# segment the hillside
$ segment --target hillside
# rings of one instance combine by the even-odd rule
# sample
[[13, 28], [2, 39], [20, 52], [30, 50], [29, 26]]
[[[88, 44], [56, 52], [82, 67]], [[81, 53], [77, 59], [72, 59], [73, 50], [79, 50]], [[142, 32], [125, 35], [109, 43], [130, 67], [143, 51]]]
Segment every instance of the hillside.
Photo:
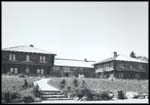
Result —
[[[130, 91], [134, 91], [142, 93], [148, 93], [148, 80], [118, 80], [120, 79], [116, 80], [111, 81], [113, 80], [100, 79], [96, 79], [90, 78], [89, 79], [85, 78], [79, 79], [78, 77], [79, 86], [81, 86], [82, 80], [85, 80], [87, 87], [98, 92], [100, 91], [107, 90], [113, 91], [115, 92], [119, 90], [123, 90], [125, 92]], [[73, 79], [71, 78], [54, 78], [52, 79], [51, 79], [48, 83], [57, 88], [60, 89], [60, 82], [63, 80], [61, 79], [65, 79], [67, 84], [67, 86], [71, 86], [72, 88]]]

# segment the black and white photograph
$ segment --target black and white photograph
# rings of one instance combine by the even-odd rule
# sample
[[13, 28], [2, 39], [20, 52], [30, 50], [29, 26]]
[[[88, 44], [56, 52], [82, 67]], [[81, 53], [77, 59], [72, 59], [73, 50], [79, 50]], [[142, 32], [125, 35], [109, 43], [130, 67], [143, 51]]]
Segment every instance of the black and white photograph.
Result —
[[1, 4], [1, 23], [2, 29], [1, 36], [2, 46], [1, 50], [2, 54], [1, 62], [1, 103], [6, 104], [52, 104], [57, 103], [66, 104], [70, 103], [74, 104], [89, 104], [87, 103], [100, 104], [107, 103], [114, 104], [118, 103], [125, 104], [138, 104], [140, 103], [149, 104], [149, 48], [149, 33], [148, 26], [149, 20], [148, 7], [149, 9], [148, 1], [103, 1], [56, 1], [2, 1]]

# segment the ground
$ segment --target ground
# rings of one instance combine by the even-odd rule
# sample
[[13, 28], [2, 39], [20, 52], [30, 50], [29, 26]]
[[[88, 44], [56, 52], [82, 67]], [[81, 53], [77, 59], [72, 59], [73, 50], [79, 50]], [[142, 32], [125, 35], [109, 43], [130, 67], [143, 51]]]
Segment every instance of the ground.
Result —
[[[79, 86], [81, 86], [83, 80], [85, 80], [86, 83], [88, 88], [89, 88], [96, 91], [110, 90], [116, 92], [114, 91], [123, 90], [125, 92], [130, 91], [134, 91], [142, 93], [148, 93], [148, 80], [122, 80], [124, 79], [120, 80], [120, 79], [115, 80], [111, 81], [113, 80], [104, 79], [88, 78], [81, 78], [79, 79], [78, 77]], [[73, 78], [55, 78], [51, 79], [48, 83], [53, 86], [59, 89], [60, 89], [60, 82], [64, 79], [66, 80], [67, 86], [72, 86]]]
[[149, 103], [148, 99], [127, 99], [123, 100], [116, 100], [102, 101], [79, 101], [73, 100], [65, 101], [67, 100], [63, 101], [62, 100], [60, 101], [43, 101], [40, 103], [118, 103], [116, 104], [121, 103], [135, 103], [133, 104], [140, 103]]
[[[114, 80], [114, 81], [102, 79], [84, 78], [79, 78], [81, 79], [77, 79], [79, 83], [79, 87], [81, 84], [83, 79], [84, 80], [85, 80], [87, 86], [91, 89], [95, 89], [96, 91], [109, 90], [113, 91], [122, 90], [126, 92], [127, 91], [135, 91], [143, 93], [148, 93], [148, 80]], [[73, 78], [43, 78], [32, 77], [28, 77], [26, 78], [29, 83], [40, 83], [43, 88], [46, 89], [46, 88], [49, 83], [49, 87], [51, 87], [51, 89], [60, 89], [59, 85], [62, 80], [63, 79], [65, 79], [67, 83], [68, 86], [71, 86], [72, 84]], [[15, 88], [16, 91], [19, 91], [24, 82], [23, 83], [24, 79], [25, 78], [21, 78], [13, 76], [2, 76], [2, 92], [6, 91], [7, 90], [11, 91]], [[90, 103], [148, 103], [148, 99], [127, 99], [125, 100], [119, 100], [101, 101], [90, 101]], [[89, 103], [89, 101], [80, 101], [73, 100], [69, 101], [63, 101], [66, 103]], [[62, 99], [61, 101], [43, 101], [40, 103], [63, 103]], [[39, 82], [36, 80], [38, 80], [42, 81], [41, 80], [45, 82]], [[23, 93], [26, 94], [26, 92]]]
[[[148, 103], [148, 99], [126, 99], [122, 100], [116, 99], [112, 99], [114, 100], [110, 100], [104, 101], [105, 100], [97, 101], [83, 101], [69, 100], [66, 101], [65, 99], [64, 101], [62, 100], [58, 101], [60, 100], [54, 101], [43, 101], [40, 103]], [[56, 87], [59, 89], [59, 86], [57, 83], [59, 83], [62, 79], [58, 78], [52, 78], [50, 79], [43, 79], [39, 81], [39, 84], [43, 83], [43, 80], [45, 84], [42, 84], [42, 88], [45, 89], [45, 85], [46, 87], [48, 83], [50, 87], [51, 88], [48, 88], [53, 90], [52, 86], [53, 87], [52, 85], [51, 87], [51, 82], [53, 85], [55, 81], [55, 87]], [[122, 83], [123, 85], [125, 81], [126, 84], [129, 83], [127, 86], [130, 84], [132, 86], [128, 87], [128, 90], [131, 90], [129, 89], [130, 87], [134, 88], [134, 86], [136, 87], [134, 83], [141, 83], [141, 85], [147, 86], [145, 81], [139, 81], [139, 82], [136, 80], [127, 80], [129, 81], [125, 80], [117, 80], [113, 81], [115, 85], [117, 84], [120, 84], [120, 85], [118, 85], [118, 87], [122, 85], [121, 84]], [[93, 80], [98, 82], [99, 81], [103, 82], [102, 81], [106, 83], [108, 82], [108, 84], [107, 85], [105, 84], [106, 86], [109, 85], [111, 86], [112, 84], [109, 83], [109, 80], [95, 80], [97, 79]], [[89, 85], [90, 83], [91, 82], [94, 82], [92, 81], [93, 79], [88, 79], [87, 78], [88, 82]], [[71, 84], [70, 80], [72, 80], [71, 78], [67, 78], [67, 83], [69, 80], [71, 86]], [[140, 92], [144, 92], [142, 91], [146, 92], [143, 90], [138, 90]], [[81, 81], [79, 80], [83, 80], [83, 79], [78, 79], [81, 83]], [[56, 84], [58, 85], [58, 86], [56, 86]], [[137, 88], [140, 89], [142, 88]], [[85, 78], [84, 81], [85, 80], [86, 80]], [[90, 82], [89, 81], [89, 80], [91, 81]], [[49, 83], [48, 81], [49, 80]], [[56, 81], [57, 79], [57, 82]], [[68, 84], [69, 86], [69, 83]], [[132, 83], [134, 84], [131, 84]], [[148, 92], [148, 89], [147, 90]]]

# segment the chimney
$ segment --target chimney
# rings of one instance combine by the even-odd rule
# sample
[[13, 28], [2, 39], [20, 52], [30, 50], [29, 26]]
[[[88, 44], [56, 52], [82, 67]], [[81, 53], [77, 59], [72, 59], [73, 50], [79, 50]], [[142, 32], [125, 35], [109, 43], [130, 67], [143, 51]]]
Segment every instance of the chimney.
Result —
[[86, 58], [83, 60], [86, 62], [88, 62]]
[[113, 54], [114, 58], [116, 58], [118, 56], [116, 51], [113, 52], [114, 56]]
[[34, 45], [30, 44], [30, 47], [34, 47]]

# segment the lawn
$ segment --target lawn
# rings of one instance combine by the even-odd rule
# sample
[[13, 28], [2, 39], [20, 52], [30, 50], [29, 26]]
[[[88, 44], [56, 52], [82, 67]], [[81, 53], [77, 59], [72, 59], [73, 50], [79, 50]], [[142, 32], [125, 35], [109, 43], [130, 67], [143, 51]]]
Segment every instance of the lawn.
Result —
[[[3, 76], [2, 74], [2, 92], [9, 91], [14, 91], [12, 90], [18, 91], [22, 90], [22, 87], [24, 83], [24, 79], [26, 78], [21, 78], [16, 76]], [[41, 78], [33, 77], [29, 77], [27, 78], [26, 79], [29, 85], [30, 84], [31, 84], [35, 81], [40, 79]]]
[[[33, 93], [33, 87], [32, 83], [35, 81], [40, 79], [41, 78], [33, 77], [25, 77], [27, 78], [15, 76], [10, 76], [2, 75], [1, 80], [2, 78], [2, 83], [1, 81], [2, 87], [2, 91], [1, 96], [2, 94], [2, 99], [4, 99], [4, 94], [8, 92], [12, 94], [15, 93], [16, 93], [20, 94], [21, 98], [25, 97], [26, 96], [30, 96], [34, 98], [35, 98], [34, 94]], [[24, 83], [24, 79], [26, 79], [29, 85], [27, 88], [23, 88]]]
[[[88, 88], [94, 90], [98, 92], [101, 91], [109, 90], [115, 92], [117, 92], [119, 90], [123, 90], [125, 92], [129, 91], [133, 91], [141, 93], [148, 93], [148, 80], [121, 80], [117, 79], [112, 81], [113, 80], [104, 79], [88, 78], [78, 78], [79, 86], [81, 86], [83, 80], [85, 80], [86, 84]], [[66, 80], [67, 86], [71, 86], [72, 88], [73, 84], [72, 86], [73, 81], [73, 78], [55, 78], [51, 79], [48, 83], [53, 86], [59, 89], [60, 89], [60, 82], [64, 79]]]

